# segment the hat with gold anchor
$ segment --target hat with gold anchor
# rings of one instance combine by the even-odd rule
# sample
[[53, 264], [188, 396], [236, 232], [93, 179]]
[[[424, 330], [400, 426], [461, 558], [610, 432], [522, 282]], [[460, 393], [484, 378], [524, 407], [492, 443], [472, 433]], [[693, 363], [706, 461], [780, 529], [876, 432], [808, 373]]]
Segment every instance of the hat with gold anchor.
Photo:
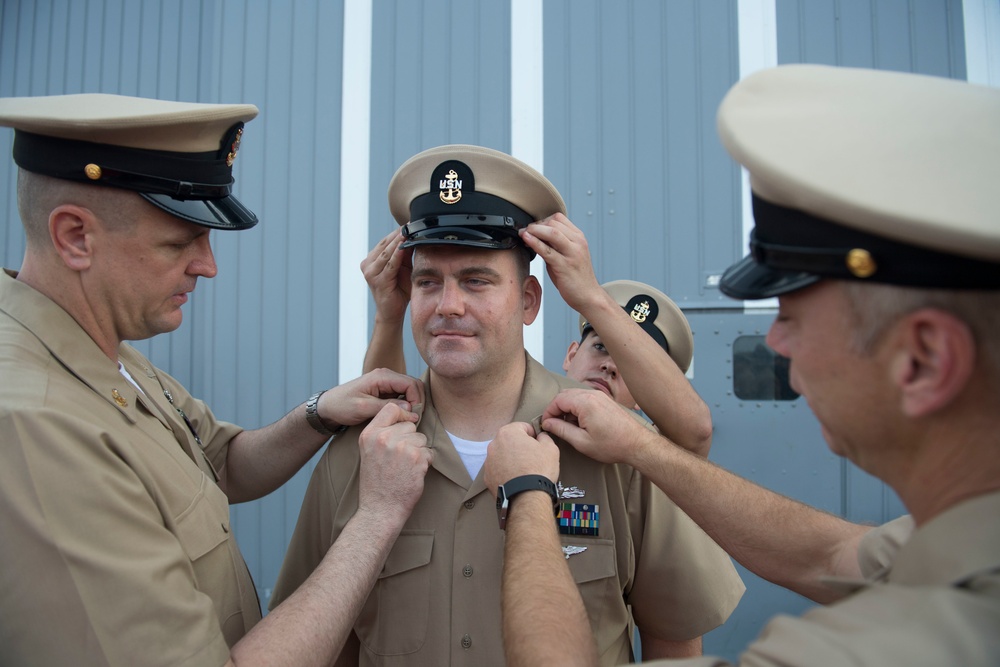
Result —
[[558, 212], [566, 213], [564, 201], [558, 191], [542, 174], [516, 158], [496, 150], [478, 146], [457, 144], [431, 148], [412, 157], [401, 165], [391, 180], [388, 190], [389, 210], [402, 228], [404, 239], [403, 248], [429, 244], [450, 244], [493, 249], [525, 247], [516, 232], [531, 223]]
[[719, 289], [735, 299], [759, 299], [791, 292], [827, 278], [930, 288], [1000, 290], [1000, 89], [940, 77], [865, 69], [811, 65], [785, 65], [756, 72], [735, 85], [724, 98], [718, 113], [718, 131], [724, 147], [749, 173], [755, 222], [748, 256], [725, 271]]
[[174, 216], [202, 226], [235, 230], [251, 228], [258, 218], [232, 195], [232, 169], [242, 138], [244, 124], [257, 116], [258, 108], [250, 104], [209, 104], [178, 102], [105, 94], [85, 94], [0, 98], [0, 125], [14, 128], [13, 157], [16, 164], [27, 171], [86, 184], [135, 190], [147, 201]]
[[[639, 326], [655, 340], [668, 354], [683, 372], [687, 372], [693, 358], [693, 336], [688, 320], [676, 303], [661, 291], [647, 284], [630, 280], [616, 280], [601, 285], [623, 308]], [[594, 330], [592, 325], [581, 315], [579, 321], [581, 340]]]

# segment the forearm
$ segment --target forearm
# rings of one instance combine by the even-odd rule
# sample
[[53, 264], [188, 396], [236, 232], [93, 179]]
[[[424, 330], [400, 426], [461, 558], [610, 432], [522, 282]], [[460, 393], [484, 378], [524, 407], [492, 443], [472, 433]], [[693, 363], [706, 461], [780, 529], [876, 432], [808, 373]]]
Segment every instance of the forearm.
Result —
[[600, 333], [602, 341], [613, 359], [629, 391], [645, 414], [650, 418], [664, 436], [686, 449], [702, 456], [708, 455], [712, 437], [712, 417], [708, 407], [676, 364], [651, 336], [644, 332], [616, 302], [609, 298], [596, 298], [587, 303], [585, 316]]
[[330, 665], [340, 652], [402, 526], [402, 522], [394, 517], [387, 518], [361, 509], [352, 518], [312, 575], [303, 583], [295, 593], [270, 613], [232, 649], [232, 660], [236, 665], [253, 664]]
[[363, 363], [363, 372], [367, 373], [378, 368], [386, 368], [403, 374], [407, 373], [403, 345], [403, 321], [388, 322], [383, 320], [377, 315], [375, 319], [372, 335]]
[[[668, 443], [651, 441], [641, 449], [640, 459], [633, 464], [663, 491], [732, 557], [757, 575], [818, 602], [825, 603], [837, 599], [837, 594], [819, 582], [821, 576], [860, 576], [857, 558], [858, 541], [871, 528], [851, 523], [768, 490]], [[649, 433], [641, 436], [648, 439], [656, 438], [655, 434]]]
[[507, 521], [502, 582], [502, 603], [504, 646], [508, 665], [514, 667], [543, 664], [564, 664], [584, 667], [597, 664], [596, 647], [584, 605], [561, 550], [558, 535], [554, 528], [551, 502], [544, 493], [530, 492], [519, 495], [513, 503]]
[[299, 405], [277, 422], [262, 428], [239, 433], [230, 443], [224, 468], [220, 470], [220, 486], [227, 495], [231, 503], [244, 502], [262, 497], [281, 486], [304, 465], [329, 438], [319, 433], [307, 423], [304, 403]]

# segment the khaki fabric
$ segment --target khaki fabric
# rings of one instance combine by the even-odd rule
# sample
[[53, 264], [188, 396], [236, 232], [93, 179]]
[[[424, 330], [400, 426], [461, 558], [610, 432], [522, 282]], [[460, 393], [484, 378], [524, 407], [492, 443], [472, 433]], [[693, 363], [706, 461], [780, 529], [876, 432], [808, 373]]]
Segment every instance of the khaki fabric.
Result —
[[[221, 466], [230, 440], [242, 429], [216, 420], [209, 409], [130, 346], [122, 344], [119, 359], [146, 394], [141, 396], [69, 315], [42, 294], [0, 272], [0, 487], [0, 642], [4, 664], [25, 665], [223, 665], [229, 649], [261, 616], [251, 578], [231, 532], [227, 498], [217, 485], [210, 460]], [[166, 397], [165, 389], [190, 418], [204, 445], [203, 450]]]
[[[418, 428], [437, 451], [422, 497], [398, 539], [353, 629], [362, 665], [492, 666], [504, 664], [501, 630], [500, 589], [504, 534], [498, 527], [494, 499], [479, 476], [472, 481], [439, 420], [433, 402], [433, 386], [428, 386], [427, 403]], [[619, 664], [630, 660], [629, 605], [639, 628], [665, 640], [698, 637], [726, 621], [745, 589], [728, 556], [663, 494], [627, 465], [603, 465], [581, 455], [561, 441], [561, 483], [586, 494], [566, 502], [598, 504], [601, 512], [598, 536], [561, 536], [563, 544], [587, 549], [568, 558], [568, 564], [583, 596], [604, 665]], [[271, 603], [273, 607], [288, 596], [308, 577], [357, 508], [359, 461], [357, 443], [360, 425], [334, 440], [316, 466]], [[561, 388], [581, 385], [548, 371], [529, 357], [526, 377], [515, 421], [533, 421]]]
[[862, 574], [867, 579], [876, 579], [889, 569], [899, 550], [910, 538], [914, 530], [914, 522], [911, 515], [904, 515], [873, 529], [863, 537], [858, 550], [858, 559]]
[[[741, 666], [876, 667], [896, 665], [936, 667], [956, 665], [994, 666], [1000, 662], [1000, 492], [962, 502], [915, 530], [901, 546], [897, 542], [907, 527], [908, 516], [886, 524], [888, 530], [873, 530], [872, 540], [886, 543], [862, 545], [864, 549], [884, 554], [896, 551], [890, 568], [859, 584], [859, 591], [835, 604], [815, 609], [798, 618], [778, 615], [741, 657]], [[657, 662], [651, 664], [689, 667], [729, 663], [706, 661]]]

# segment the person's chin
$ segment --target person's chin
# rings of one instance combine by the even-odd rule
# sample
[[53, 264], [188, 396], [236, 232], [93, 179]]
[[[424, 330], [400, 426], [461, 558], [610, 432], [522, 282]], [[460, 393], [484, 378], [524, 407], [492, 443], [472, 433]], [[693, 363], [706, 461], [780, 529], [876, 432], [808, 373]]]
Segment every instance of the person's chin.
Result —
[[163, 333], [169, 333], [175, 331], [181, 326], [183, 319], [183, 311], [177, 307], [156, 320], [153, 326], [153, 330], [149, 335], [149, 337]]
[[464, 349], [456, 349], [451, 346], [433, 346], [426, 357], [427, 365], [438, 375], [445, 377], [464, 377], [475, 370], [474, 356], [470, 350]]

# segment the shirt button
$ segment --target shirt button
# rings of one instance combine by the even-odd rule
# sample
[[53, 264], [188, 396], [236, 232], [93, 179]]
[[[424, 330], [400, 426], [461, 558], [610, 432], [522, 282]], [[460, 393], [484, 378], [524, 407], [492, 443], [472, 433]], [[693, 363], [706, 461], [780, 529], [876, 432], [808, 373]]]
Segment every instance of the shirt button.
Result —
[[471, 577], [473, 573], [473, 569], [471, 565], [467, 564], [463, 569], [463, 574], [466, 578], [470, 578]]
[[461, 644], [464, 649], [468, 649], [471, 648], [472, 642], [471, 636], [469, 634], [465, 634], [461, 640]]
[[469, 510], [473, 509], [475, 505], [475, 501], [473, 500], [467, 500], [464, 504], [465, 508]]

